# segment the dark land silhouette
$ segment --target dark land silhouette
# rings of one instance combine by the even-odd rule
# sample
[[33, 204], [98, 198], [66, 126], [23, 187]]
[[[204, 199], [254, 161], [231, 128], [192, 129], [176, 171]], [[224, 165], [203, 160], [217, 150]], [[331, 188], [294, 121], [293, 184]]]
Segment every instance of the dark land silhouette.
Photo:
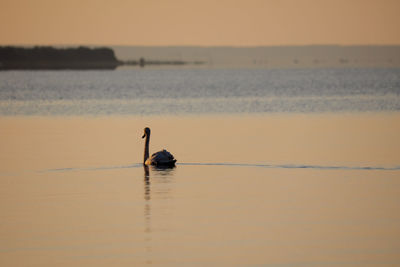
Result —
[[132, 60], [122, 61], [117, 59], [112, 48], [90, 48], [81, 46], [76, 48], [56, 48], [48, 46], [24, 47], [4, 46], [0, 48], [0, 70], [54, 70], [73, 69], [77, 70], [92, 69], [114, 69], [122, 65], [127, 65], [144, 67], [146, 65], [173, 65], [200, 64], [204, 62], [190, 62], [179, 60], [146, 60], [142, 57], [138, 60]]
[[114, 69], [123, 63], [118, 61], [112, 49], [108, 48], [90, 48], [86, 47], [70, 48], [39, 47], [34, 47], [30, 48], [24, 47], [19, 47], [8, 46], [4, 47], [0, 47], [0, 70], [6, 70], [41, 69]]

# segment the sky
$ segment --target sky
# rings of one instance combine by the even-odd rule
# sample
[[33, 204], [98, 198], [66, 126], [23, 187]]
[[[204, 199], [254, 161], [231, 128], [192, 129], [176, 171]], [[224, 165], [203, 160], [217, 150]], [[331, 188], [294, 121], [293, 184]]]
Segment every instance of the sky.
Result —
[[293, 45], [322, 45], [327, 44], [350, 45], [400, 45], [400, 0], [189, 0], [0, 0], [0, 45], [136, 45], [159, 46], [189, 45], [196, 46], [260, 46]]

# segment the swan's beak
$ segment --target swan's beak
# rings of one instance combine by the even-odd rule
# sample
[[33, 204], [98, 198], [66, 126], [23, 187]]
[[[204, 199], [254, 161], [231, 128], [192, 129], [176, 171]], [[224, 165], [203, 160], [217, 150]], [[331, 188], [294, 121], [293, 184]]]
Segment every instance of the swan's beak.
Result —
[[141, 137], [144, 138], [146, 135], [145, 134]]

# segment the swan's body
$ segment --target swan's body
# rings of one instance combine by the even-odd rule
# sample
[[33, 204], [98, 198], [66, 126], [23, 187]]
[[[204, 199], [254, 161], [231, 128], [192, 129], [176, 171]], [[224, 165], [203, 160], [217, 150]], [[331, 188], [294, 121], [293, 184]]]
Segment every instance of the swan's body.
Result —
[[150, 158], [149, 155], [149, 151], [150, 133], [150, 129], [146, 127], [144, 130], [144, 134], [142, 138], [146, 137], [144, 153], [144, 157], [143, 164], [145, 165], [166, 166], [175, 166], [176, 159], [174, 157], [171, 153], [164, 149], [164, 150], [155, 153], [154, 152]]
[[152, 154], [152, 156], [145, 161], [145, 164], [148, 165], [174, 165], [176, 161], [171, 153], [164, 149], [164, 150]]

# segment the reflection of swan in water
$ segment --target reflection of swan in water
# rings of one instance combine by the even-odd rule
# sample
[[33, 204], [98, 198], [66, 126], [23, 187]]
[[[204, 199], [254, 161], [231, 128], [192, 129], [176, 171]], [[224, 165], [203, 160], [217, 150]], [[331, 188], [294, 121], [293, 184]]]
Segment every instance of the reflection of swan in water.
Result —
[[[147, 260], [144, 262], [147, 264], [152, 264], [153, 254], [153, 242], [154, 236], [153, 231], [158, 229], [157, 228], [153, 229], [152, 224], [152, 217], [155, 212], [159, 217], [160, 211], [156, 205], [156, 210], [152, 209], [152, 198], [159, 199], [170, 199], [171, 197], [172, 178], [174, 173], [174, 166], [150, 166], [143, 164], [144, 172], [144, 236], [144, 246], [146, 250], [146, 256]], [[168, 210], [169, 206], [167, 201], [167, 204], [163, 206], [163, 211]], [[150, 173], [153, 179], [153, 180], [150, 179]], [[151, 188], [152, 185], [155, 188]]]
[[[172, 181], [172, 177], [174, 172], [174, 167], [168, 166], [170, 167], [164, 167], [166, 166], [161, 167], [157, 166], [152, 166], [151, 168], [152, 172], [156, 179], [156, 184], [166, 183], [170, 183]], [[151, 190], [150, 171], [149, 166], [145, 165], [143, 165], [144, 171], [144, 197], [147, 202], [151, 199]], [[170, 191], [170, 188], [162, 188], [162, 190], [158, 189], [156, 193], [156, 194], [161, 192], [165, 193]]]
[[145, 192], [144, 190], [145, 194], [145, 200], [150, 200], [150, 181], [149, 176], [150, 178], [149, 167], [146, 165], [142, 166], [144, 167], [144, 178]]
[[171, 166], [175, 166], [176, 159], [174, 159], [174, 156], [166, 150], [165, 149], [161, 151], [154, 153], [149, 159], [149, 150], [150, 134], [150, 130], [147, 126], [144, 130], [144, 134], [142, 138], [146, 137], [144, 153], [144, 157], [143, 164], [145, 165], [166, 166], [166, 167]]

